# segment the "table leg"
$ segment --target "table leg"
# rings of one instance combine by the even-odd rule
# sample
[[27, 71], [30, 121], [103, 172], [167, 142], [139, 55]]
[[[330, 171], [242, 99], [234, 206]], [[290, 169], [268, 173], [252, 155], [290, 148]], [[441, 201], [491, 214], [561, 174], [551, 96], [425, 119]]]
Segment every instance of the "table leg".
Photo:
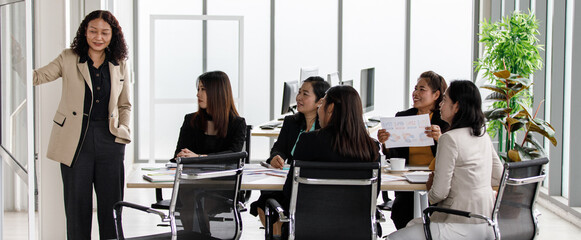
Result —
[[428, 203], [427, 192], [425, 191], [414, 191], [414, 218], [416, 218], [421, 217], [422, 213], [423, 210], [428, 207]]
[[156, 202], [159, 202], [163, 200], [162, 190], [163, 189], [159, 188], [154, 189], [156, 190]]

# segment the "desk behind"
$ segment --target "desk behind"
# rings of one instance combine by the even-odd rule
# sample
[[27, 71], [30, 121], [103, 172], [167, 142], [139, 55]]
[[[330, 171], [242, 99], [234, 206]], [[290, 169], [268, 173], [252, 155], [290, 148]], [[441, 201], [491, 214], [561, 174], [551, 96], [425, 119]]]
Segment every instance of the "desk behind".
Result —
[[[261, 136], [266, 137], [277, 138], [280, 133], [280, 127], [276, 127], [273, 129], [262, 129], [259, 127], [254, 127], [251, 132], [251, 136]], [[368, 128], [368, 133], [373, 137], [375, 136], [377, 131], [381, 128], [381, 124], [376, 124], [375, 126], [371, 127]], [[268, 123], [275, 121], [277, 120], [273, 120]]]

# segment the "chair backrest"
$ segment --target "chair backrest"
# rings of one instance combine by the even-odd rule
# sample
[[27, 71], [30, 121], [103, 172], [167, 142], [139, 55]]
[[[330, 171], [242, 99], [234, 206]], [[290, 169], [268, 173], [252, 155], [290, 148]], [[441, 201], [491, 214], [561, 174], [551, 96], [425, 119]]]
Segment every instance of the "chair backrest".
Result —
[[247, 125], [246, 130], [245, 140], [244, 145], [244, 151], [246, 151], [247, 155], [247, 156], [244, 161], [244, 163], [250, 163], [251, 137], [252, 125]]
[[538, 231], [537, 222], [533, 212], [533, 208], [540, 184], [545, 177], [543, 166], [549, 161], [546, 157], [532, 160], [519, 162], [509, 162], [504, 164], [504, 170], [493, 212], [493, 221], [497, 223], [495, 229], [496, 233], [500, 234], [500, 238], [504, 240], [517, 239], [533, 239], [536, 235]]
[[170, 224], [174, 235], [180, 230], [180, 235], [194, 232], [220, 239], [239, 239], [242, 227], [240, 215], [237, 205], [241, 181], [243, 162], [247, 156], [246, 152], [220, 154], [191, 158], [177, 158], [178, 163], [169, 211], [171, 219]]
[[295, 164], [291, 199], [289, 208], [290, 224], [289, 239], [376, 239], [376, 222], [375, 218], [377, 194], [380, 182], [380, 164], [376, 162], [359, 162], [355, 163], [339, 162], [313, 162], [296, 160]]

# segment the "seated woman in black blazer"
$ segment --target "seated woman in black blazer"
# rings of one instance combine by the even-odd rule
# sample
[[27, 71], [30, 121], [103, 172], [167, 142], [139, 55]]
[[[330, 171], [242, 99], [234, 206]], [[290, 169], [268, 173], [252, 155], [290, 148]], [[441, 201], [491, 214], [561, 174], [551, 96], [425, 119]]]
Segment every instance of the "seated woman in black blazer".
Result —
[[237, 152], [241, 151], [245, 140], [246, 128], [245, 119], [239, 116], [235, 106], [229, 78], [226, 73], [219, 71], [207, 72], [199, 76], [197, 84], [198, 111], [186, 115], [180, 131], [179, 137], [174, 155], [174, 157], [193, 157], [215, 153], [228, 152]]
[[[235, 106], [229, 78], [226, 73], [219, 71], [207, 72], [199, 76], [197, 84], [198, 111], [186, 115], [180, 131], [179, 137], [174, 155], [174, 158], [181, 157], [196, 157], [211, 154], [227, 152], [238, 152], [242, 150], [245, 139], [246, 129], [245, 119], [239, 116]], [[196, 189], [186, 189], [189, 187], [185, 186], [179, 190], [183, 193], [179, 195], [178, 200], [182, 203], [192, 203], [190, 204], [183, 204], [182, 212], [184, 216], [193, 216], [192, 212], [196, 207], [196, 199], [200, 190]], [[203, 208], [208, 216], [211, 212], [224, 211], [230, 211], [222, 207], [228, 203], [218, 202], [214, 199], [206, 199], [203, 203]], [[181, 221], [184, 229], [190, 230], [199, 228], [209, 230], [209, 222], [205, 222], [195, 223], [194, 218], [187, 218], [182, 216]], [[223, 196], [227, 198], [231, 193], [225, 191]], [[186, 195], [184, 191], [190, 191]]]
[[[298, 138], [300, 134], [320, 129], [317, 113], [317, 108], [320, 104], [320, 100], [325, 96], [325, 92], [329, 89], [330, 85], [322, 78], [317, 76], [313, 76], [306, 79], [302, 84], [296, 97], [297, 107], [298, 113], [285, 117], [280, 133], [270, 152], [270, 157], [265, 161], [275, 168], [283, 169], [285, 161], [292, 162], [292, 152], [295, 147]], [[281, 191], [261, 191], [261, 195], [258, 200], [251, 204], [250, 213], [255, 216], [259, 217], [264, 226], [264, 207], [265, 203], [268, 198], [281, 198], [274, 195], [281, 195]], [[281, 234], [275, 230], [274, 235]]]
[[[312, 132], [304, 133], [300, 136], [293, 155], [293, 159], [305, 161], [348, 162], [366, 162], [379, 161], [379, 145], [368, 135], [366, 127], [363, 120], [363, 116], [361, 100], [356, 90], [350, 86], [336, 86], [329, 89], [322, 100], [318, 110], [319, 118], [321, 129]], [[292, 186], [292, 175], [294, 167], [291, 162], [291, 168], [285, 182], [283, 189], [283, 199], [279, 201], [284, 208], [288, 210]]]

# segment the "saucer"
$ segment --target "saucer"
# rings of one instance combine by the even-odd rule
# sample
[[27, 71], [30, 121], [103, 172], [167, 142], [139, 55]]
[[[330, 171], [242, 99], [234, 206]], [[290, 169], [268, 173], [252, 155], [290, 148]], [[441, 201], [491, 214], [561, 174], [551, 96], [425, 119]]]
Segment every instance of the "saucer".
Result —
[[385, 169], [389, 172], [397, 173], [406, 172], [410, 170], [409, 168], [405, 168], [401, 170], [392, 170], [391, 168], [387, 168]]

